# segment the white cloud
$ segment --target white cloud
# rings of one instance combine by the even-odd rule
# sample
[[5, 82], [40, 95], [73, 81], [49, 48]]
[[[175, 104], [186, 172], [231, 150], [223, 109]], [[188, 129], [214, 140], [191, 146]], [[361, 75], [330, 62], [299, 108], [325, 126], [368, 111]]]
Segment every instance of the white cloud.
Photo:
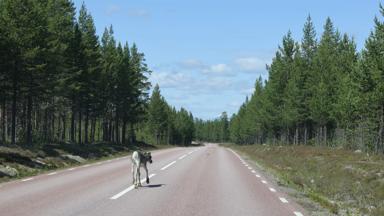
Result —
[[205, 67], [205, 64], [202, 62], [198, 60], [194, 59], [188, 59], [183, 61], [179, 64], [182, 68], [191, 69], [201, 69]]
[[108, 6], [108, 7], [106, 11], [106, 13], [109, 17], [110, 16], [114, 14], [117, 13], [122, 9], [117, 5], [112, 5]]
[[128, 16], [135, 17], [148, 17], [150, 15], [149, 11], [148, 11], [144, 9], [131, 9], [129, 10], [128, 11]]
[[204, 69], [203, 68], [203, 73], [210, 74], [216, 74], [227, 75], [231, 74], [232, 70], [231, 67], [226, 64], [221, 63], [221, 64], [210, 65]]
[[160, 88], [168, 88], [185, 89], [190, 87], [195, 82], [194, 78], [186, 74], [177, 72], [155, 72], [151, 74], [150, 80], [151, 82], [154, 86], [157, 82], [160, 86]]
[[240, 69], [246, 71], [261, 71], [266, 69], [266, 65], [270, 62], [268, 61], [260, 58], [254, 57], [245, 57], [243, 58], [239, 58], [235, 60], [235, 62]]

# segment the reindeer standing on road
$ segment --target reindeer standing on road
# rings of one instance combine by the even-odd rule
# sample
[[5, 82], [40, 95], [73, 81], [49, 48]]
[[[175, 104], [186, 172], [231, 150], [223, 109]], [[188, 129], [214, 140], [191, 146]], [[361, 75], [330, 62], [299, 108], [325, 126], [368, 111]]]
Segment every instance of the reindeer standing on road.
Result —
[[147, 166], [147, 162], [152, 163], [152, 157], [150, 152], [142, 152], [134, 151], [132, 154], [132, 167], [133, 183], [135, 186], [135, 188], [139, 188], [137, 187], [142, 186], [141, 184], [140, 175], [140, 168], [141, 166], [145, 169], [146, 173], [146, 183], [149, 184], [148, 170]]

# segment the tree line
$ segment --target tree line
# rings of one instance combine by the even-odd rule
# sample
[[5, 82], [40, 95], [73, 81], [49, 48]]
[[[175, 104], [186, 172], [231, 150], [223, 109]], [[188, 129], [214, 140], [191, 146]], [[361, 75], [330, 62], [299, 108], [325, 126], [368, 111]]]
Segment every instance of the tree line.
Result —
[[[146, 123], [154, 121], [151, 113], [156, 107], [153, 96], [149, 99], [149, 92], [151, 84], [147, 79], [151, 72], [147, 66], [145, 57], [135, 44], [120, 43], [115, 40], [112, 26], [106, 28], [101, 38], [97, 35], [93, 17], [88, 12], [84, 2], [76, 17], [76, 8], [71, 0], [0, 0], [0, 144], [42, 144], [56, 142], [66, 142], [84, 144], [97, 142], [132, 143], [136, 141], [136, 133], [142, 129]], [[189, 132], [168, 129], [171, 143], [177, 143], [181, 141], [187, 143], [192, 139]], [[186, 110], [177, 111], [171, 109], [169, 117], [182, 119], [173, 121], [178, 124], [191, 116]], [[162, 126], [161, 130], [155, 129], [147, 130], [163, 138], [164, 134]], [[166, 124], [166, 127], [178, 127], [179, 125]]]
[[[269, 75], [268, 80], [264, 80], [260, 77], [256, 80], [254, 93], [243, 103], [238, 112], [231, 117], [229, 124], [229, 140], [239, 144], [267, 143], [278, 144], [296, 144], [330, 146], [342, 146], [346, 148], [378, 152], [384, 152], [384, 23], [382, 19], [384, 15], [384, 8], [380, 5], [381, 18], [374, 18], [374, 28], [365, 42], [365, 46], [361, 52], [357, 52], [354, 40], [347, 34], [342, 34], [334, 25], [330, 18], [327, 18], [322, 35], [318, 38], [310, 16], [307, 19], [303, 29], [303, 37], [300, 42], [294, 40], [290, 31], [285, 35], [271, 63], [267, 68]], [[206, 128], [213, 128], [217, 120], [204, 122]], [[199, 138], [208, 140], [217, 135], [204, 136]], [[207, 129], [206, 134], [218, 133], [211, 129]]]
[[175, 107], [170, 106], [161, 94], [160, 90], [159, 85], [156, 85], [153, 90], [148, 107], [148, 112], [146, 120], [142, 122], [139, 132], [141, 139], [150, 143], [162, 144], [183, 145], [189, 145], [194, 138], [195, 132], [194, 116], [184, 108], [176, 111]]

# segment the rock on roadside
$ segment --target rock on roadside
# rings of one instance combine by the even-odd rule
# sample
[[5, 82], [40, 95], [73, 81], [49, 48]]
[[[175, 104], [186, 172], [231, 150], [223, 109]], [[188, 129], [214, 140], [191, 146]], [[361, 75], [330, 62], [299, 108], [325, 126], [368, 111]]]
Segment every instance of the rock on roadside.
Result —
[[19, 174], [17, 170], [14, 168], [7, 166], [1, 166], [0, 164], [0, 177], [6, 176], [13, 177], [17, 176]]
[[66, 154], [68, 155], [65, 155], [61, 156], [65, 159], [67, 159], [75, 161], [79, 163], [82, 163], [86, 161], [84, 158], [80, 157], [81, 156]]

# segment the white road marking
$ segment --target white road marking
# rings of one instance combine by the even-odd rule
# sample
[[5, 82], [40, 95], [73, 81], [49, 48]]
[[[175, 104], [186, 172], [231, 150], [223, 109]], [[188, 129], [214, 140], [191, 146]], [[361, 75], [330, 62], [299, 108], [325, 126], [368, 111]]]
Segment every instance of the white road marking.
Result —
[[187, 154], [189, 155], [193, 153], [195, 151], [191, 151]]
[[103, 162], [100, 162], [96, 163], [96, 165], [101, 165], [102, 163]]
[[251, 170], [252, 173], [256, 173], [256, 171], [255, 170]]
[[270, 188], [268, 189], [272, 192], [276, 192], [277, 191], [273, 188]]
[[[130, 191], [134, 189], [135, 187], [136, 186], [132, 185], [130, 186], [124, 190], [115, 195], [110, 198], [110, 199], [114, 200], [117, 199], [125, 194]], [[147, 177], [151, 178], [155, 176], [157, 174], [151, 174]], [[143, 178], [141, 181], [141, 183], [144, 183], [146, 180], [146, 178]]]
[[29, 178], [21, 180], [23, 182], [29, 181], [35, 179], [33, 178]]
[[253, 167], [249, 167], [247, 168], [251, 170], [252, 168]]
[[86, 165], [81, 166], [83, 167], [86, 168], [84, 167], [89, 167], [91, 165], [88, 164]]
[[66, 169], [69, 171], [75, 170], [77, 168], [68, 168], [70, 169]]
[[295, 216], [305, 216], [300, 212], [295, 212], [297, 211], [294, 212]]
[[176, 161], [174, 161], [165, 166], [160, 169], [163, 170], [164, 170], [176, 163]]
[[46, 175], [48, 175], [49, 176], [57, 174], [57, 172], [53, 172]]
[[263, 180], [262, 181], [263, 184], [267, 184], [267, 181]]
[[288, 200], [284, 199], [286, 198], [280, 197], [279, 198], [282, 203], [288, 203]]
[[258, 178], [262, 177], [260, 175], [256, 175], [257, 179]]
[[178, 158], [180, 160], [186, 157], [188, 155], [185, 154], [183, 155], [182, 156]]

